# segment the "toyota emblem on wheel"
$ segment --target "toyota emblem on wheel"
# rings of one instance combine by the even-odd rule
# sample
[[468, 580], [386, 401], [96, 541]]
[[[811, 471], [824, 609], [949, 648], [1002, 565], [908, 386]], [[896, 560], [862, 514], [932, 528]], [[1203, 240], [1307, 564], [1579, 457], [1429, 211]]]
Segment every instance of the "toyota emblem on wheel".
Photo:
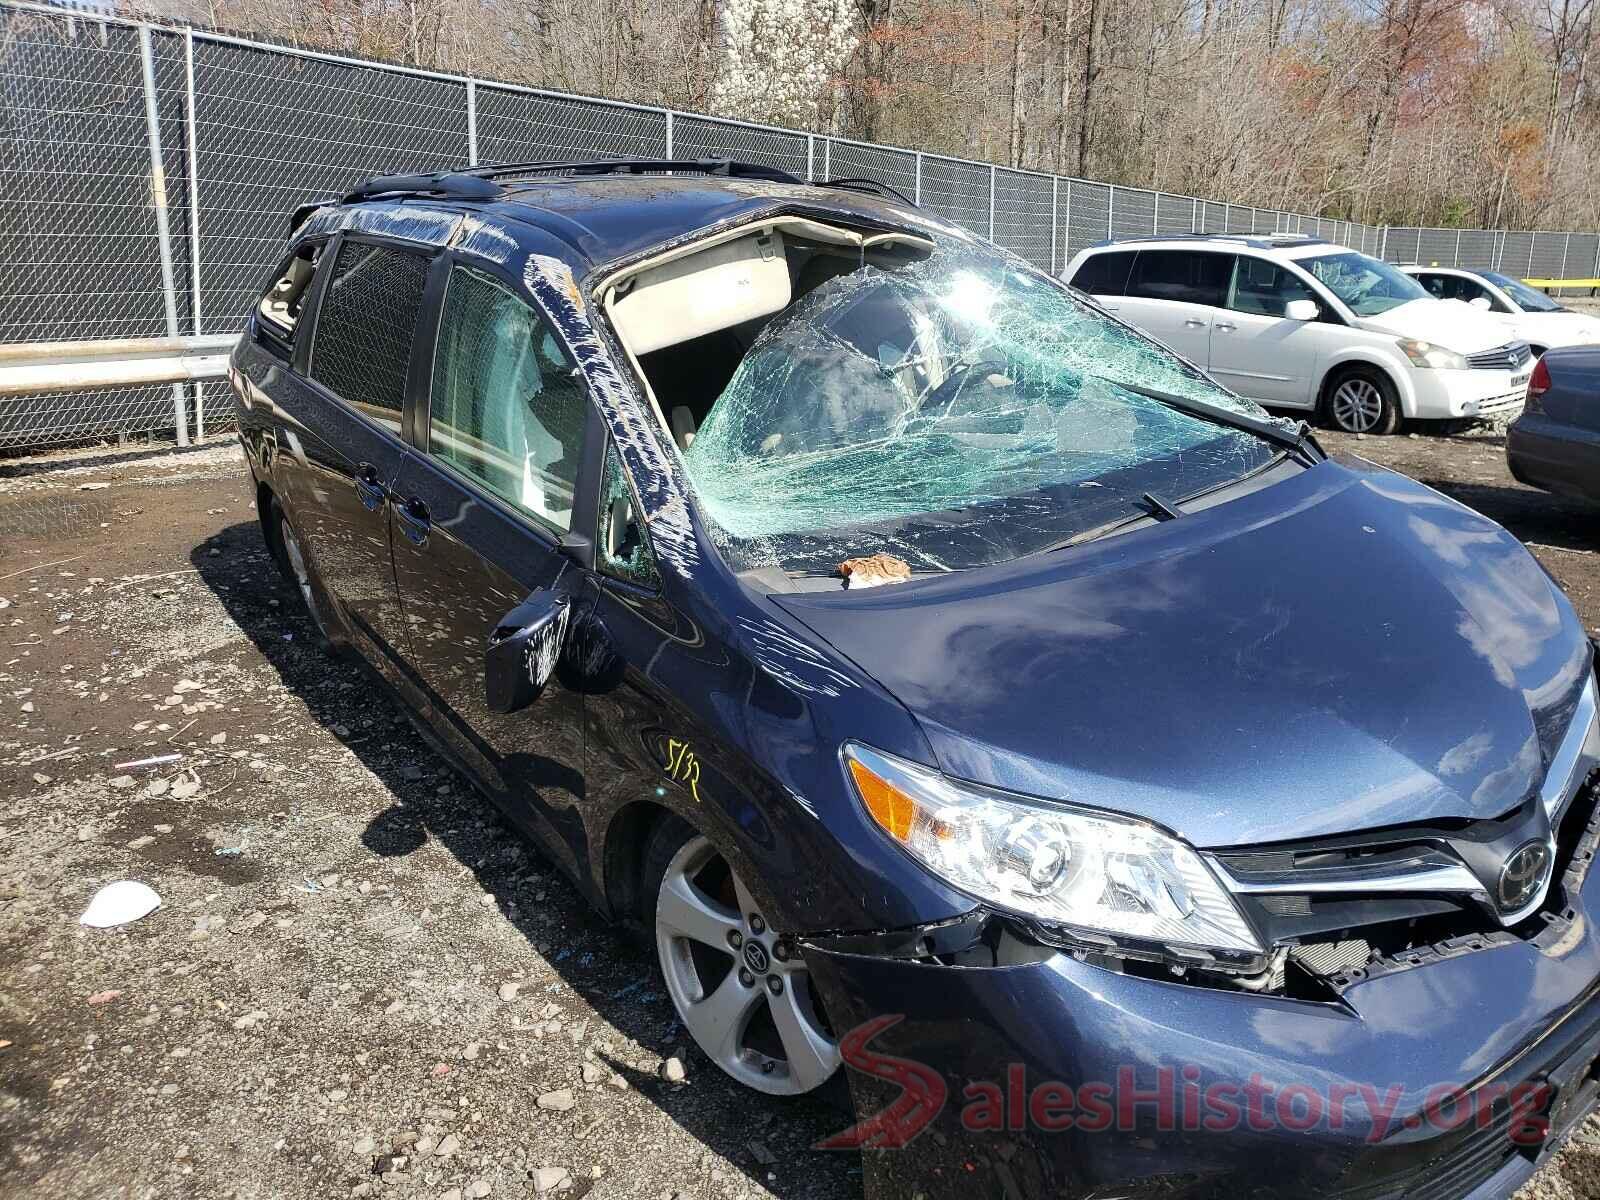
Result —
[[751, 971], [758, 975], [764, 974], [768, 971], [770, 963], [768, 953], [764, 946], [758, 941], [753, 939], [745, 941], [743, 949], [743, 956], [746, 964]]
[[1551, 854], [1546, 842], [1530, 841], [1519, 847], [1509, 855], [1500, 873], [1497, 888], [1497, 901], [1502, 912], [1514, 912], [1529, 903], [1543, 885], [1551, 863]]

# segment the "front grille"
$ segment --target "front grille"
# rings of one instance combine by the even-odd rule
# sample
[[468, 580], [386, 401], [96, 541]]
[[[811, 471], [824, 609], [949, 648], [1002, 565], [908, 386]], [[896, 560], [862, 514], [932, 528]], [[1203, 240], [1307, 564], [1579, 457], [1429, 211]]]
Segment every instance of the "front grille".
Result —
[[1515, 371], [1528, 363], [1532, 357], [1531, 349], [1526, 342], [1512, 342], [1495, 348], [1465, 356], [1471, 368]]

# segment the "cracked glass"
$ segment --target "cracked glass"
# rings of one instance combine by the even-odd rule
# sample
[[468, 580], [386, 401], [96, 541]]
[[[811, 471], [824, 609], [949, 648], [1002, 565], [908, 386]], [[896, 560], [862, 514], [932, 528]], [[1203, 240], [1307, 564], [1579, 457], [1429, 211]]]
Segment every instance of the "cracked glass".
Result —
[[843, 558], [885, 552], [905, 560], [914, 574], [970, 568], [1047, 550], [1107, 525], [1151, 512], [1147, 493], [1170, 505], [1257, 473], [1284, 453], [1269, 439], [1136, 390], [1161, 392], [1260, 421], [1272, 420], [1258, 406], [1227, 391], [1143, 337], [1094, 311], [1056, 282], [982, 246], [946, 241], [927, 259], [888, 269], [867, 262], [804, 293], [757, 334], [682, 454], [691, 483], [714, 537], [737, 571], [772, 566], [800, 575], [833, 573]]

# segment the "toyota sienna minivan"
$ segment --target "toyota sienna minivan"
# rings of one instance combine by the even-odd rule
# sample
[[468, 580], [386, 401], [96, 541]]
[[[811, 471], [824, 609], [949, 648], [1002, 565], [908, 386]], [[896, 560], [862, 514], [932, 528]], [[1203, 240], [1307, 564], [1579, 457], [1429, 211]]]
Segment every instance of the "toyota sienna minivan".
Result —
[[1405, 271], [1351, 249], [1303, 236], [1184, 235], [1107, 243], [1079, 252], [1061, 277], [1232, 390], [1274, 408], [1314, 412], [1334, 428], [1353, 433], [1393, 433], [1402, 419], [1458, 425], [1478, 420], [1508, 420], [1520, 412], [1533, 357], [1528, 345], [1499, 319], [1463, 302], [1437, 300]]
[[372, 180], [341, 199], [304, 206], [230, 361], [243, 443], [266, 540], [326, 641], [363, 661], [451, 759], [599, 908], [650, 944], [677, 1019], [709, 1062], [749, 1089], [792, 1098], [847, 1089], [855, 1111], [822, 1146], [861, 1153], [867, 1197], [1506, 1196], [1582, 1121], [1600, 1091], [1600, 886], [1595, 656], [1571, 605], [1515, 537], [1438, 492], [1358, 459], [1329, 459], [1303, 426], [1276, 419], [1038, 270], [872, 185], [815, 183], [728, 161], [528, 164]]

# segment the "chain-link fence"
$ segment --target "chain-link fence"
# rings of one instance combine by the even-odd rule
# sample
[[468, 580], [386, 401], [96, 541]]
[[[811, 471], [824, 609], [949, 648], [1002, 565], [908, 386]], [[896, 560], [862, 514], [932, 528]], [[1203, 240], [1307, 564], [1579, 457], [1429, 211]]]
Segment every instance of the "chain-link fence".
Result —
[[[864, 177], [884, 182], [926, 207], [1054, 273], [1080, 249], [1106, 239], [1195, 232], [1311, 234], [1396, 261], [1493, 268], [1515, 275], [1563, 278], [1600, 276], [1600, 238], [1596, 234], [1388, 228], [1093, 182], [723, 119], [546, 92], [260, 43], [226, 35], [0, 0], [0, 343], [217, 334], [237, 328], [264, 275], [281, 253], [287, 214], [307, 198], [339, 192], [372, 174], [504, 161], [618, 156], [723, 157], [771, 165], [808, 179]], [[220, 427], [232, 417], [222, 384], [0, 397], [0, 452], [102, 436]]]

